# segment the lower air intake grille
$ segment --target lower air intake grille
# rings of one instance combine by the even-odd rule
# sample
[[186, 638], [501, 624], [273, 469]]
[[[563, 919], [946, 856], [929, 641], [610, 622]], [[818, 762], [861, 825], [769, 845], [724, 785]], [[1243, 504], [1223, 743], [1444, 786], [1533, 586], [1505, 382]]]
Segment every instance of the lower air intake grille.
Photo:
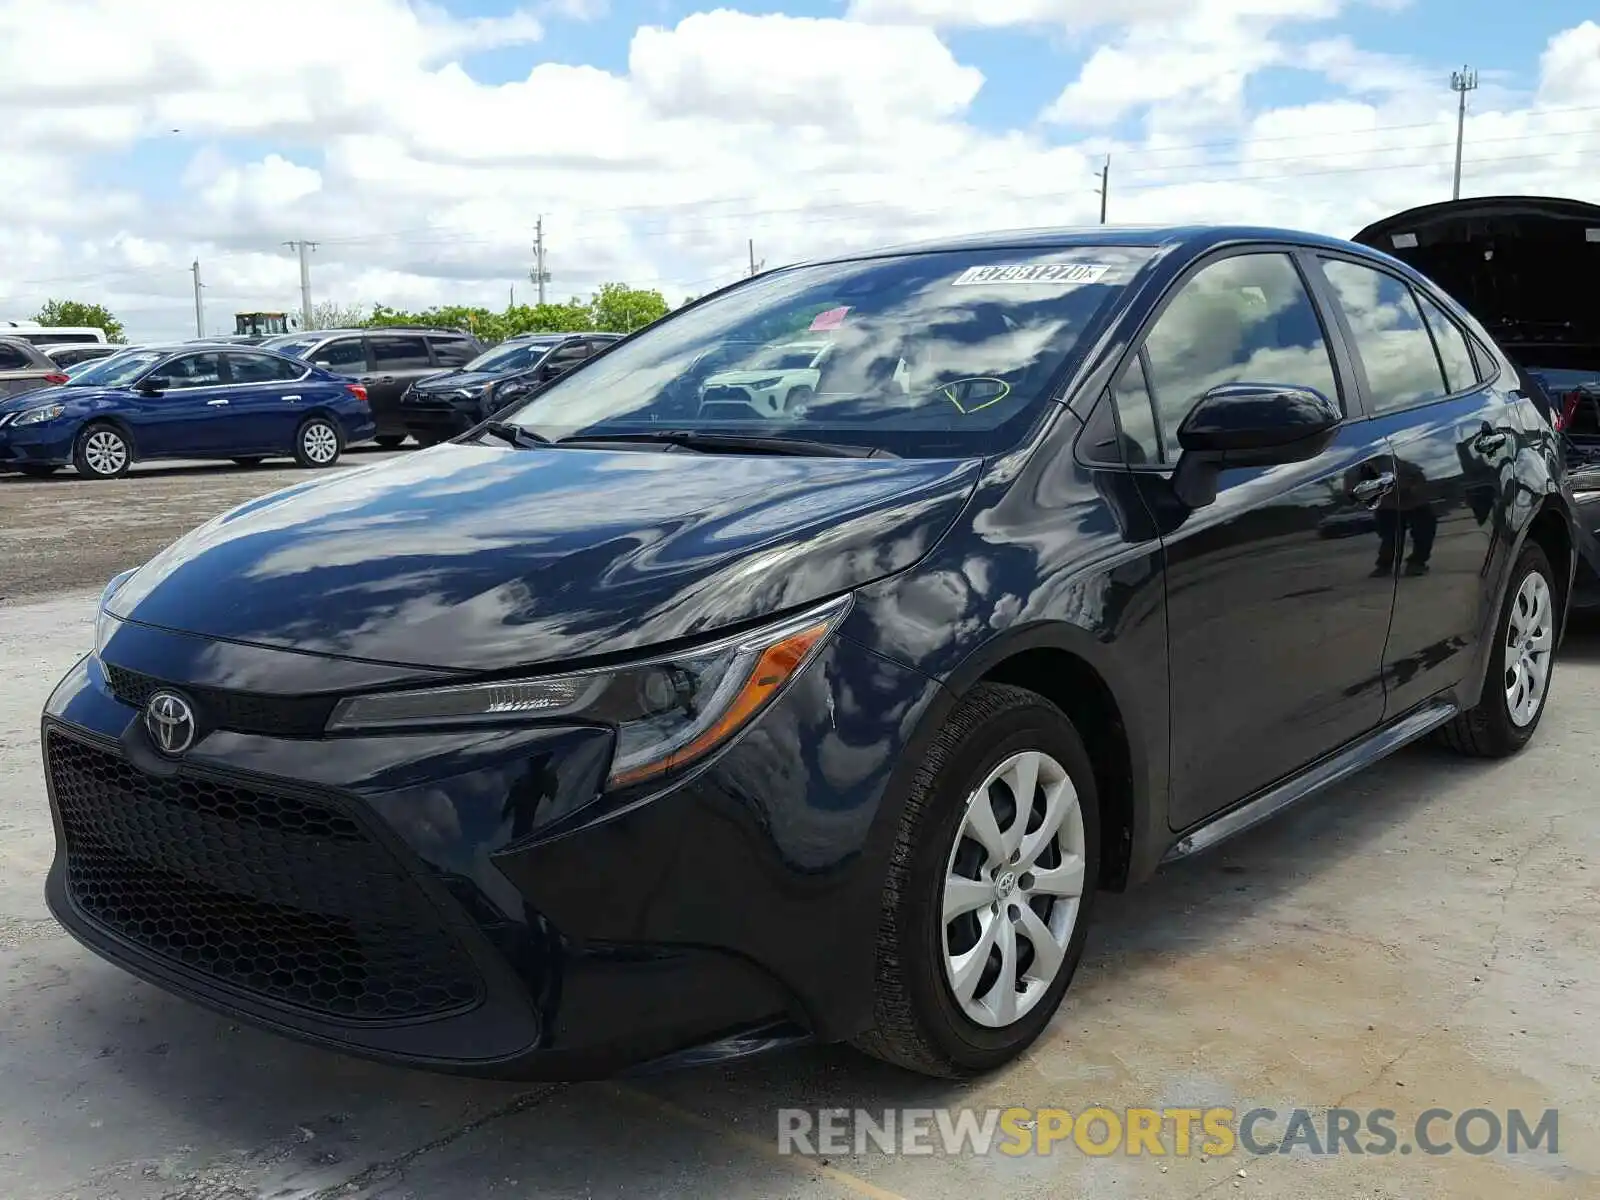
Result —
[[479, 1000], [481, 984], [465, 952], [442, 926], [441, 918], [392, 855], [341, 810], [311, 800], [188, 774], [166, 779], [146, 775], [112, 752], [51, 732], [46, 735], [47, 762], [64, 833], [67, 886], [75, 905], [88, 919], [164, 961], [227, 987], [329, 1017], [347, 1020], [401, 1021], [459, 1010]]

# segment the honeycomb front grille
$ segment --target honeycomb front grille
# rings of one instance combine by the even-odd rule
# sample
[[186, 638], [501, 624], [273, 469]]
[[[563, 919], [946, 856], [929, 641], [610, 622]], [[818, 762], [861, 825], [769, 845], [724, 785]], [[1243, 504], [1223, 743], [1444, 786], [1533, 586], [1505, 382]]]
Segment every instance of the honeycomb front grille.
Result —
[[230, 988], [329, 1017], [348, 1020], [406, 1020], [462, 1009], [480, 998], [480, 982], [464, 951], [442, 926], [441, 919], [398, 862], [348, 815], [312, 800], [190, 775], [159, 779], [139, 771], [116, 754], [50, 731], [46, 734], [46, 754], [65, 843], [67, 886], [75, 905], [89, 920], [171, 964]]

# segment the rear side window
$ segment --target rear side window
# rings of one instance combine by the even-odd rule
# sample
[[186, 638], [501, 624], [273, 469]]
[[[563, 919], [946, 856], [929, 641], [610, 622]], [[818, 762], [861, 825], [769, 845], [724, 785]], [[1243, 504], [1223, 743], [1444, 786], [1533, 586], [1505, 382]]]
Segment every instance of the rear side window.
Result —
[[366, 370], [366, 351], [362, 338], [345, 338], [334, 340], [312, 352], [310, 356], [315, 363], [325, 363], [328, 368], [336, 372], [357, 372]]
[[432, 348], [437, 365], [450, 367], [463, 366], [475, 357], [476, 353], [471, 343], [459, 338], [428, 339]]
[[32, 359], [22, 350], [16, 346], [0, 343], [0, 371], [15, 371], [28, 369], [32, 367]]
[[1452, 319], [1424, 293], [1417, 292], [1417, 297], [1429, 328], [1433, 335], [1443, 366], [1448, 390], [1453, 393], [1472, 389], [1479, 381], [1479, 375], [1473, 360], [1473, 355], [1464, 334]]
[[426, 342], [421, 336], [413, 337], [375, 337], [370, 339], [374, 368], [378, 370], [393, 370], [426, 368], [432, 365]]
[[590, 356], [591, 352], [588, 342], [578, 341], [561, 346], [549, 356], [548, 362], [554, 365], [569, 366], [585, 359]]
[[1343, 260], [1322, 260], [1323, 270], [1345, 314], [1366, 374], [1373, 412], [1393, 411], [1447, 394], [1448, 389], [1433, 342], [1411, 289], [1398, 278], [1373, 268]]
[[1175, 461], [1179, 453], [1177, 429], [1202, 396], [1214, 387], [1230, 383], [1286, 384], [1314, 389], [1337, 403], [1340, 398], [1330, 352], [1315, 308], [1293, 261], [1283, 252], [1238, 254], [1206, 265], [1181, 286], [1148, 333], [1144, 344], [1147, 373], [1144, 383], [1152, 400], [1162, 461]]
[[243, 354], [228, 354], [232, 382], [241, 384], [297, 380], [305, 372], [305, 366], [267, 355]]

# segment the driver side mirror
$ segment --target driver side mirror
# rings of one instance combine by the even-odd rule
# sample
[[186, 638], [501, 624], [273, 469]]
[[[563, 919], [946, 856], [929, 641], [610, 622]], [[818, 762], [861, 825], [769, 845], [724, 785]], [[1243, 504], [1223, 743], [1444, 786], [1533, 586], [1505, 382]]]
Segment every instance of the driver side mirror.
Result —
[[136, 390], [141, 395], [152, 397], [160, 396], [164, 390], [160, 382], [147, 378], [139, 383]]
[[1236, 383], [1218, 386], [1207, 391], [1181, 423], [1176, 436], [1182, 451], [1172, 480], [1179, 499], [1190, 509], [1205, 507], [1216, 499], [1218, 475], [1227, 468], [1281, 465], [1309, 460], [1322, 452], [1332, 440], [1343, 417], [1338, 404], [1314, 389], [1289, 385]]
[[333, 365], [330, 360], [322, 359], [313, 361], [313, 365], [318, 368], [332, 371]]

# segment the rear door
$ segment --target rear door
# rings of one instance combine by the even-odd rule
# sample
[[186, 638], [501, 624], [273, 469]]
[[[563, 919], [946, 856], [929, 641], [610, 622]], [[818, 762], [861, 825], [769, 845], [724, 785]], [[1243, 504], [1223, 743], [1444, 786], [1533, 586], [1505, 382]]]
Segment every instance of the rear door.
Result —
[[1183, 419], [1209, 389], [1230, 382], [1305, 386], [1342, 403], [1347, 419], [1328, 448], [1311, 460], [1274, 467], [1223, 470], [1215, 502], [1163, 523], [1169, 636], [1171, 824], [1181, 829], [1263, 789], [1378, 725], [1384, 712], [1380, 671], [1394, 592], [1391, 576], [1373, 577], [1373, 534], [1367, 495], [1394, 468], [1384, 433], [1365, 420], [1348, 378], [1342, 346], [1323, 323], [1294, 252], [1263, 247], [1208, 258], [1171, 293], [1112, 388], [1126, 460], [1146, 493], [1176, 512], [1170, 481], [1179, 453], [1176, 433]]
[[230, 400], [219, 351], [204, 351], [177, 356], [159, 365], [141, 379], [141, 389], [155, 389], [155, 394], [138, 391], [130, 407], [129, 417], [140, 457], [215, 457], [223, 454], [230, 442]]
[[263, 451], [281, 453], [292, 449], [296, 430], [306, 407], [304, 381], [309, 372], [307, 366], [274, 355], [236, 351], [223, 354], [231, 386], [229, 391], [230, 431], [235, 452], [245, 454]]
[[399, 405], [400, 396], [411, 383], [438, 370], [433, 364], [425, 337], [419, 334], [372, 334], [368, 339], [371, 364], [371, 373], [366, 383], [370, 405], [377, 423], [379, 436], [404, 435], [406, 431]]
[[1380, 512], [1378, 566], [1395, 573], [1397, 590], [1384, 664], [1388, 717], [1396, 716], [1460, 682], [1476, 665], [1481, 641], [1499, 600], [1486, 584], [1513, 537], [1510, 506], [1516, 494], [1514, 467], [1522, 435], [1514, 377], [1482, 379], [1464, 332], [1439, 304], [1398, 275], [1370, 262], [1324, 253], [1319, 260], [1355, 356], [1366, 406], [1393, 446], [1397, 487]]

